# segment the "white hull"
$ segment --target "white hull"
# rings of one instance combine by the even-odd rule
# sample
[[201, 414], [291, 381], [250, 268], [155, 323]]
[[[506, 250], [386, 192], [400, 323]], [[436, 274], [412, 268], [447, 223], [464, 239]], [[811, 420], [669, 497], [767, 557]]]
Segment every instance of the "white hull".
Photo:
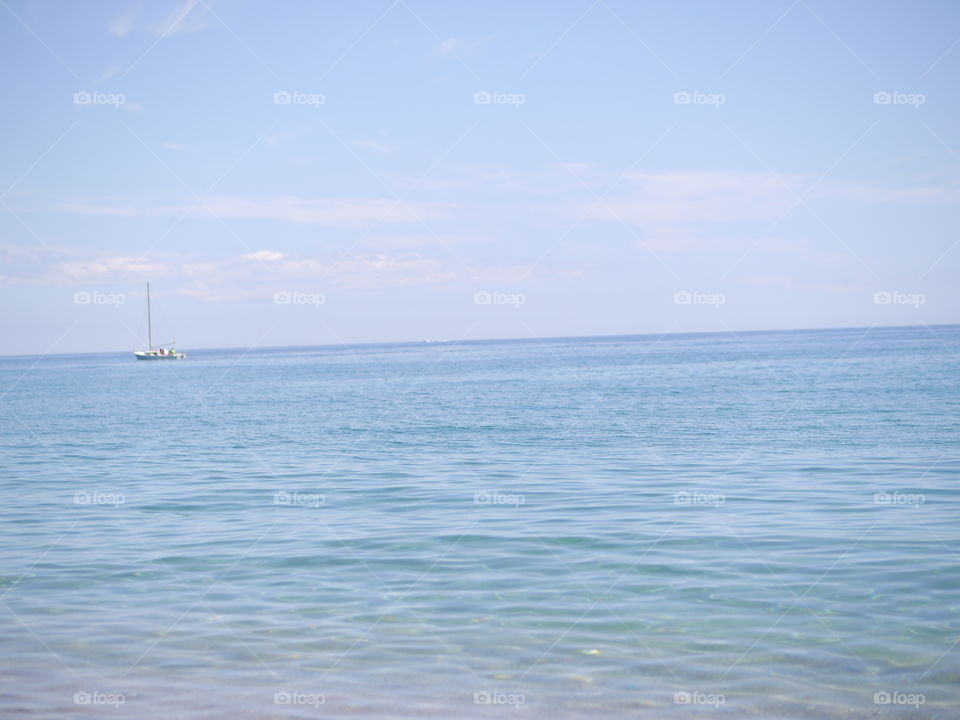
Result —
[[186, 353], [172, 352], [161, 354], [157, 351], [133, 351], [137, 360], [165, 360], [182, 359], [186, 358]]

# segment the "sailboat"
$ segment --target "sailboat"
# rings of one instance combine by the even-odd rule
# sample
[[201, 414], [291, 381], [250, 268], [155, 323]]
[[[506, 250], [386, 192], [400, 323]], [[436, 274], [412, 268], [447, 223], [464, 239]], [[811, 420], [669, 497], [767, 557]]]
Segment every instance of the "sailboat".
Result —
[[[186, 358], [186, 354], [176, 351], [173, 347], [159, 347], [155, 350], [152, 343], [152, 330], [150, 300], [150, 286], [147, 282], [147, 303], [148, 325], [148, 350], [144, 351], [133, 351], [137, 360], [181, 359]], [[167, 345], [171, 346], [175, 343], [167, 343]]]

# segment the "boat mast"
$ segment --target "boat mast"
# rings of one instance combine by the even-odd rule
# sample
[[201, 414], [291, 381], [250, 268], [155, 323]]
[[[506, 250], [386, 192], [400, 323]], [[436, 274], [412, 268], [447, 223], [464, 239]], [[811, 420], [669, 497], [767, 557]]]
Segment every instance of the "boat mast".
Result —
[[152, 351], [152, 327], [151, 323], [150, 300], [150, 293], [149, 282], [147, 282], [147, 299], [148, 321], [148, 349]]

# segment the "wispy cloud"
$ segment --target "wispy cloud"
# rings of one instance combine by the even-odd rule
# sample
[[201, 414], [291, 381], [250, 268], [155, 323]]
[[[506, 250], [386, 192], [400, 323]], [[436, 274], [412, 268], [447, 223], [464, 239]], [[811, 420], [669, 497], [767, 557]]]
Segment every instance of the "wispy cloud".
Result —
[[147, 18], [142, 18], [143, 12], [143, 4], [139, 2], [131, 5], [109, 23], [107, 32], [116, 37], [125, 37], [136, 30], [146, 30], [158, 37], [164, 37], [183, 32], [195, 32], [207, 27], [206, 19], [200, 17], [199, 11], [193, 12], [201, 0], [186, 0], [180, 3], [163, 19], [159, 21], [152, 21]]
[[619, 219], [639, 225], [670, 223], [719, 223], [755, 220], [762, 220], [788, 208], [794, 200], [791, 183], [800, 189], [798, 178], [784, 178], [768, 173], [706, 172], [673, 172], [661, 173], [631, 172], [624, 177], [630, 190], [628, 194], [611, 198], [599, 204], [594, 215], [606, 219]]
[[[181, 289], [182, 293], [207, 301], [223, 301], [244, 297], [270, 297], [279, 290], [296, 290], [327, 293], [333, 291], [360, 291], [444, 284], [462, 281], [461, 271], [441, 259], [414, 254], [358, 254], [351, 257], [328, 258], [307, 256], [291, 257], [271, 251], [259, 252], [212, 262], [184, 264], [181, 268], [185, 283]], [[251, 262], [251, 256], [259, 256], [270, 254], [269, 270]]]
[[141, 7], [139, 2], [128, 7], [118, 16], [111, 21], [108, 27], [108, 32], [117, 37], [124, 37], [134, 30], [140, 13]]
[[321, 198], [316, 199], [288, 196], [260, 198], [243, 198], [222, 196], [212, 198], [196, 211], [196, 215], [273, 220], [292, 223], [310, 223], [330, 227], [358, 227], [374, 222], [392, 222], [403, 223], [416, 222], [422, 218], [436, 217], [443, 212], [444, 206], [435, 203], [411, 205], [397, 200], [385, 199]]
[[450, 248], [466, 241], [467, 237], [463, 235], [451, 234], [438, 234], [377, 233], [366, 236], [363, 240], [363, 245], [380, 250], [417, 250], [430, 247]]
[[262, 250], [246, 254], [242, 256], [245, 259], [255, 261], [264, 261], [269, 262], [282, 260], [287, 256], [283, 253], [269, 250]]
[[453, 57], [473, 54], [482, 46], [492, 38], [488, 35], [481, 38], [466, 40], [459, 38], [450, 37], [442, 40], [433, 48], [434, 55], [442, 57]]
[[[0, 248], [0, 259], [9, 271], [0, 275], [0, 284], [42, 283], [48, 285], [77, 287], [96, 283], [96, 287], [126, 286], [146, 280], [163, 278], [163, 285], [169, 289], [204, 301], [216, 302], [260, 298], [268, 301], [277, 291], [330, 292], [354, 292], [473, 283], [508, 286], [530, 279], [527, 265], [496, 262], [474, 262], [469, 270], [446, 252], [416, 251], [358, 251], [351, 254], [290, 254], [269, 248], [244, 254], [219, 257], [188, 259], [181, 255], [152, 257], [91, 254], [85, 257], [72, 256], [61, 264], [46, 253]], [[578, 271], [559, 269], [545, 274], [567, 277], [575, 275]]]
[[251, 197], [218, 196], [205, 199], [199, 206], [125, 206], [82, 203], [65, 203], [60, 206], [62, 210], [83, 214], [122, 217], [186, 216], [196, 218], [239, 218], [269, 220], [298, 224], [308, 223], [328, 227], [357, 228], [376, 223], [410, 223], [445, 216], [455, 206], [438, 203], [410, 203], [389, 199], [347, 198], [307, 198], [292, 196]]
[[153, 28], [153, 32], [158, 36], [168, 36], [182, 32], [195, 32], [207, 26], [203, 20], [197, 18], [195, 13], [191, 18], [191, 14], [200, 0], [186, 0], [168, 16], [166, 20]]
[[354, 141], [354, 144], [360, 147], [381, 152], [387, 152], [391, 150], [390, 146], [371, 139], [362, 139]]
[[632, 172], [625, 175], [621, 184], [627, 191], [588, 205], [587, 215], [593, 219], [622, 222], [638, 228], [640, 237], [637, 244], [646, 250], [676, 252], [708, 247], [725, 247], [733, 240], [742, 242], [744, 233], [737, 231], [745, 225], [770, 223], [793, 206], [805, 180], [799, 176], [778, 176], [771, 173], [699, 172]]
[[434, 48], [435, 53], [441, 55], [448, 55], [454, 53], [460, 45], [459, 41], [454, 38], [449, 38], [442, 41]]
[[63, 263], [74, 278], [81, 280], [90, 279], [97, 280], [102, 279], [106, 280], [129, 276], [156, 276], [170, 271], [170, 266], [141, 257], [104, 257], [85, 260], [73, 260]]
[[143, 211], [137, 208], [127, 206], [105, 205], [94, 205], [83, 203], [64, 203], [59, 206], [61, 210], [74, 213], [86, 215], [97, 215], [115, 217], [138, 217], [144, 215]]

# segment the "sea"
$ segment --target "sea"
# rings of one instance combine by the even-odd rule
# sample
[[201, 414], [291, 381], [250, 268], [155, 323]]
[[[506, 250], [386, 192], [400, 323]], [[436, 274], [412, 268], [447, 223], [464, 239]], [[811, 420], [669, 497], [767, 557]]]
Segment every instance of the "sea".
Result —
[[184, 348], [187, 360], [137, 362], [129, 352], [0, 358], [0, 716], [35, 718], [586, 718], [939, 719], [960, 715], [960, 326], [915, 327], [207, 350]]

